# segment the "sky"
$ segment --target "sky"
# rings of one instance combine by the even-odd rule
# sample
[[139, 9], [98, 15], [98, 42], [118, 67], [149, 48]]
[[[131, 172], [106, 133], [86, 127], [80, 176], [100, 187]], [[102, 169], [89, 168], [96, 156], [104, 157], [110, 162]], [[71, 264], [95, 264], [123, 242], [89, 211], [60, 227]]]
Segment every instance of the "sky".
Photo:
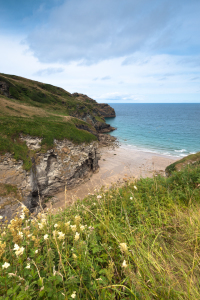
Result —
[[59, 86], [72, 93], [77, 92], [85, 94], [99, 102], [114, 103], [200, 103], [200, 0], [17, 0], [0, 0], [0, 73], [12, 74]]

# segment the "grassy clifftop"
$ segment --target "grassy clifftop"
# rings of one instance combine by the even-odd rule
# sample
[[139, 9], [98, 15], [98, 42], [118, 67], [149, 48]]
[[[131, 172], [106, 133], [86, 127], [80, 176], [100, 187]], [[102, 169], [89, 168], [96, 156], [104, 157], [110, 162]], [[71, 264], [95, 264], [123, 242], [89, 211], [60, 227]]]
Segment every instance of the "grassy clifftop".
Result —
[[42, 137], [43, 139], [42, 144], [44, 148], [52, 147], [54, 139], [62, 139], [66, 138], [76, 143], [86, 142], [90, 142], [97, 139], [98, 128], [106, 126], [104, 118], [98, 110], [98, 103], [88, 97], [84, 97], [80, 99], [61, 88], [16, 76], [12, 75], [0, 74], [0, 155], [9, 152], [13, 153], [15, 158], [23, 160], [25, 169], [29, 169], [31, 165], [30, 153], [25, 144], [20, 141], [19, 137], [20, 133], [27, 135]]

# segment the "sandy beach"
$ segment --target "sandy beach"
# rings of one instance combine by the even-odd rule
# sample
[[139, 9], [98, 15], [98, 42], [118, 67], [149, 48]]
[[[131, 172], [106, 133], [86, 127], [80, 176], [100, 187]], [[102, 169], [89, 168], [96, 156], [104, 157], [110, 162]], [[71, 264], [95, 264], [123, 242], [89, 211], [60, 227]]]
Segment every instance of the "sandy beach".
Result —
[[66, 203], [68, 205], [73, 203], [77, 199], [82, 199], [88, 195], [88, 193], [93, 193], [99, 190], [103, 186], [107, 188], [116, 183], [120, 184], [127, 180], [131, 178], [151, 177], [155, 174], [160, 174], [165, 175], [165, 169], [168, 165], [179, 159], [176, 157], [171, 157], [148, 152], [144, 152], [133, 148], [129, 148], [124, 146], [118, 147], [104, 147], [100, 149], [101, 153], [101, 158], [99, 162], [100, 167], [97, 173], [91, 175], [86, 182], [76, 188], [67, 191], [65, 196], [65, 192], [62, 192], [55, 195], [57, 199], [55, 204], [53, 204], [53, 208], [57, 209], [65, 207]]

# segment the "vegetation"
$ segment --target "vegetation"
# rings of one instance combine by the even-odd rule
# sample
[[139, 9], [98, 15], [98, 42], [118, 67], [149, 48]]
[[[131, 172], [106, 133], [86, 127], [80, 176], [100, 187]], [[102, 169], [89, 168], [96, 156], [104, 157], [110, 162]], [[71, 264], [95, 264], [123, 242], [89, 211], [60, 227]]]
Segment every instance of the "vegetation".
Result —
[[[15, 159], [24, 161], [23, 168], [28, 171], [32, 165], [31, 158], [34, 154], [34, 151], [29, 151], [25, 142], [20, 141], [20, 134], [43, 138], [42, 143], [42, 150], [52, 148], [54, 139], [61, 140], [65, 138], [75, 143], [90, 142], [97, 139], [95, 135], [96, 131], [93, 126], [81, 120], [80, 120], [86, 112], [92, 114], [96, 103], [94, 100], [90, 102], [82, 100], [78, 100], [68, 92], [58, 87], [41, 83], [12, 75], [0, 74], [0, 81], [6, 83], [9, 90], [9, 98], [1, 94], [0, 99], [1, 108], [0, 115], [0, 155], [4, 154], [8, 152], [12, 153]], [[105, 121], [99, 117], [103, 123]], [[84, 128], [84, 131], [78, 128]]]
[[189, 164], [194, 164], [198, 162], [200, 162], [200, 152], [197, 153], [193, 154], [192, 154], [185, 157], [180, 160], [177, 161], [170, 165], [166, 168], [166, 172], [169, 176], [173, 171], [178, 171], [180, 170]]
[[104, 190], [95, 195], [90, 195], [82, 201], [78, 201], [72, 206], [56, 214], [50, 210], [38, 215], [37, 218], [30, 217], [26, 208], [22, 208], [22, 213], [13, 219], [9, 224], [5, 222], [1, 224], [0, 257], [0, 299], [164, 299], [191, 299], [200, 299], [200, 221], [199, 217], [200, 205], [200, 167], [197, 163], [172, 174], [169, 178], [158, 176], [125, 183], [123, 187], [114, 187], [108, 191]]

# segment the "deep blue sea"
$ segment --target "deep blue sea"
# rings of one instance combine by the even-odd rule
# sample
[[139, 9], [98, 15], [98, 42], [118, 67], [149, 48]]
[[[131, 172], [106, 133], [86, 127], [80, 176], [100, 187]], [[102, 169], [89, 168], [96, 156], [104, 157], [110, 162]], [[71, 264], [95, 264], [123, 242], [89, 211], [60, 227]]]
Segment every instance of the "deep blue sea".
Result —
[[141, 150], [151, 152], [172, 156], [182, 157], [200, 151], [200, 104], [149, 104], [108, 104], [115, 109], [116, 114], [116, 118], [106, 118], [106, 122], [112, 126], [118, 129], [110, 134], [116, 136], [121, 143], [129, 147], [134, 147]]

